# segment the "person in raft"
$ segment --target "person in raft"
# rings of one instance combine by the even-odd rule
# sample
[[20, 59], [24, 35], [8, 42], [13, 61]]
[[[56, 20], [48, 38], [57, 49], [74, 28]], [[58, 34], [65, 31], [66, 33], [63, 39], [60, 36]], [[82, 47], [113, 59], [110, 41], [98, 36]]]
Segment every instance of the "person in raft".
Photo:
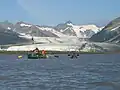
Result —
[[37, 48], [32, 51], [37, 54], [39, 53], [39, 49]]
[[42, 50], [42, 55], [46, 55], [46, 51], [44, 50]]

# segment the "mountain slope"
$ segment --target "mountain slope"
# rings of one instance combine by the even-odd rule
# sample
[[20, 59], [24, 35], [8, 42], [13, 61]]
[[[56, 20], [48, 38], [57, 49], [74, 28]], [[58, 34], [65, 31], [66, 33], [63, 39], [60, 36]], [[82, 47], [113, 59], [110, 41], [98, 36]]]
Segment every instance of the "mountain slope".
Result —
[[[56, 26], [46, 26], [34, 25], [29, 23], [23, 22], [21, 21], [16, 23], [15, 25], [7, 21], [3, 21], [5, 22], [0, 22], [0, 26], [1, 30], [0, 37], [4, 37], [5, 43], [3, 42], [1, 40], [1, 44], [4, 43], [2, 44], [7, 44], [7, 42], [10, 44], [15, 43], [21, 42], [20, 43], [24, 42], [28, 42], [31, 41], [32, 36], [33, 37], [37, 40], [35, 41], [39, 42], [41, 41], [38, 41], [42, 39], [36, 39], [35, 37], [40, 37], [38, 38], [45, 37], [50, 37], [50, 39], [45, 39], [47, 38], [43, 39], [46, 40], [51, 43], [51, 41], [54, 41], [54, 43], [64, 42], [65, 43], [63, 38], [70, 39], [71, 37], [71, 40], [75, 38], [76, 41], [76, 38], [89, 38], [100, 30], [97, 26], [93, 25], [75, 25], [71, 23], [73, 22], [69, 21], [65, 22], [66, 23], [59, 24]], [[59, 38], [62, 40], [57, 41], [57, 39], [53, 40], [49, 40], [54, 38]], [[44, 42], [43, 40], [42, 42]], [[70, 43], [70, 40], [69, 41]]]
[[35, 36], [44, 37], [66, 37], [73, 36], [81, 38], [89, 38], [96, 33], [100, 31], [100, 30], [97, 26], [93, 25], [76, 25], [72, 24], [72, 22], [70, 21], [65, 22], [67, 23], [57, 24], [59, 25], [52, 27], [54, 26], [42, 26], [30, 24], [23, 22], [19, 22], [15, 24], [15, 31], [21, 33], [23, 33]]
[[5, 29], [11, 30], [14, 29], [14, 24], [13, 24], [6, 20], [7, 21], [1, 22], [0, 23], [0, 27], [1, 27]]
[[44, 29], [44, 31], [40, 29], [35, 25], [30, 24], [23, 22], [19, 22], [15, 24], [15, 30], [16, 32], [28, 34], [33, 36], [46, 37], [58, 37], [58, 36], [54, 34], [49, 31], [45, 31]]
[[28, 43], [32, 41], [30, 40], [28, 40], [24, 38], [19, 37], [18, 34], [8, 29], [3, 29], [5, 28], [0, 27], [0, 45], [11, 44], [24, 43]]
[[110, 42], [119, 43], [120, 41], [120, 17], [118, 18], [117, 18], [112, 21], [99, 32], [91, 37], [90, 40], [98, 42]]
[[76, 36], [80, 38], [89, 38], [96, 33], [100, 31], [100, 30], [97, 26], [93, 25], [75, 25], [71, 23], [73, 22], [69, 21], [68, 22], [60, 24], [58, 24], [55, 28], [55, 29], [64, 34], [71, 36]]

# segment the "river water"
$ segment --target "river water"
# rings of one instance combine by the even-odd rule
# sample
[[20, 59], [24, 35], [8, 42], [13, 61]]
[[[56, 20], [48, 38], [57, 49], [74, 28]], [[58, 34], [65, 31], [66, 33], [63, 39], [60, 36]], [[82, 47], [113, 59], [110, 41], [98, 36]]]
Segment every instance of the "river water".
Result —
[[97, 55], [91, 54], [84, 54], [80, 55], [77, 59], [71, 59], [66, 55], [60, 55], [60, 57], [58, 58], [52, 57], [48, 59], [34, 60], [27, 60], [27, 57], [24, 55], [22, 59], [17, 59], [17, 55], [14, 54], [10, 55], [1, 54], [0, 57], [0, 90], [120, 90], [120, 54], [107, 54], [103, 55], [95, 54]]

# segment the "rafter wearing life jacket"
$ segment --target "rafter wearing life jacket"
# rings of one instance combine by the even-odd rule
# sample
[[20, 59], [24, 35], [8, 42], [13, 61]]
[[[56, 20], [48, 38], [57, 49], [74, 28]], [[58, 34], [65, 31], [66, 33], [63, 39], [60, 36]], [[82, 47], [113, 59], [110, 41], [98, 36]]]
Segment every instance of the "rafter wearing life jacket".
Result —
[[46, 55], [46, 51], [44, 50], [42, 50], [42, 54], [45, 55]]

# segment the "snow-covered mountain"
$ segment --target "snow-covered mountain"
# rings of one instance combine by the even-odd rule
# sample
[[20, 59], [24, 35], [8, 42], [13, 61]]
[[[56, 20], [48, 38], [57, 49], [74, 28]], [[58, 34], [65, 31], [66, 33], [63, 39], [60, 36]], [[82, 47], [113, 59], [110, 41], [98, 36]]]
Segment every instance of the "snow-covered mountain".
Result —
[[[13, 24], [7, 21], [3, 22], [0, 22], [0, 27], [2, 27], [5, 31], [9, 32], [8, 31], [12, 33], [8, 35], [14, 35], [10, 37], [16, 36], [14, 37], [18, 38], [23, 40], [21, 41], [25, 41], [25, 43], [27, 43], [26, 39], [27, 40], [31, 42], [32, 37], [34, 38], [34, 42], [36, 43], [49, 44], [76, 44], [80, 42], [85, 40], [85, 39], [89, 38], [96, 33], [100, 31], [100, 27], [99, 29], [96, 25], [76, 25], [74, 24], [70, 21], [64, 22], [66, 23], [59, 24], [56, 26], [44, 26], [36, 25], [28, 23], [22, 21], [18, 22], [15, 24]], [[15, 38], [15, 41], [13, 37], [14, 43], [18, 43], [20, 41], [16, 39]], [[6, 40], [7, 43], [9, 39], [9, 41], [13, 41], [7, 37], [5, 38], [8, 38], [8, 40]], [[1, 39], [0, 41], [2, 43], [3, 43]], [[11, 44], [13, 44], [12, 42]]]
[[67, 23], [58, 24], [55, 28], [55, 29], [64, 34], [70, 36], [76, 36], [80, 38], [89, 38], [93, 35], [100, 31], [102, 29], [99, 28], [95, 25], [76, 25], [71, 23], [73, 22], [70, 21], [65, 22]]
[[[16, 23], [14, 27], [14, 31], [18, 32], [19, 34], [23, 34], [28, 35], [40, 37], [58, 37], [58, 36], [50, 31], [48, 27], [43, 27], [39, 28], [38, 25], [29, 24], [24, 22], [20, 22]], [[46, 30], [43, 30], [44, 29]]]
[[[120, 18], [117, 18], [104, 27], [100, 27], [100, 28], [95, 25], [76, 25], [74, 24], [70, 21], [60, 24], [59, 24], [56, 26], [46, 26], [34, 25], [29, 23], [23, 22], [18, 22], [15, 24], [13, 24], [7, 21], [3, 22], [0, 22], [0, 35], [1, 39], [0, 40], [0, 44], [14, 44], [23, 43], [19, 46], [13, 46], [8, 48], [7, 50], [31, 50], [37, 47], [42, 50], [43, 49], [49, 50], [68, 51], [71, 49], [72, 50], [76, 50], [77, 47], [77, 50], [85, 51], [94, 50], [100, 52], [111, 51], [115, 51], [120, 50], [120, 46], [115, 44], [110, 44], [107, 42], [120, 43]], [[89, 40], [94, 41], [95, 41], [96, 42], [89, 42], [87, 38], [91, 38]], [[34, 38], [34, 43], [37, 43], [33, 45], [32, 37]], [[102, 43], [95, 43], [98, 42], [104, 42]], [[23, 44], [24, 42], [24, 46]]]
[[0, 27], [4, 28], [5, 29], [11, 30], [14, 29], [14, 24], [11, 23], [7, 20], [3, 22], [0, 22]]
[[89, 38], [93, 35], [100, 31], [101, 29], [95, 25], [76, 25], [71, 23], [73, 22], [69, 21], [65, 22], [66, 23], [59, 24], [56, 26], [45, 26], [35, 25], [28, 23], [24, 22], [20, 21], [22, 22], [17, 22], [14, 26], [11, 22], [11, 25], [8, 21], [6, 25], [6, 23], [1, 23], [2, 26], [4, 26], [4, 28], [15, 31], [16, 32], [17, 32], [23, 36], [23, 35], [26, 36], [24, 35], [30, 36], [45, 37], [70, 37], [72, 36], [80, 38]]
[[19, 34], [15, 32], [10, 29], [6, 29], [1, 26], [0, 27], [0, 45], [11, 44], [16, 44], [20, 43], [18, 44], [23, 43], [28, 43], [33, 41], [28, 39], [27, 39], [20, 37], [19, 38]]
[[75, 36], [81, 38], [89, 38], [96, 33], [100, 31], [100, 28], [96, 27], [98, 26], [92, 25], [75, 25], [70, 22], [67, 22], [62, 24], [58, 24], [58, 25], [54, 27], [50, 26], [42, 26], [29, 24], [22, 22], [18, 22], [15, 26], [17, 32], [29, 34], [34, 36], [45, 37], [62, 37]]
[[98, 33], [94, 35], [89, 39], [96, 42], [109, 42], [116, 43], [120, 43], [120, 17], [118, 18], [117, 18], [113, 20], [106, 26]]

